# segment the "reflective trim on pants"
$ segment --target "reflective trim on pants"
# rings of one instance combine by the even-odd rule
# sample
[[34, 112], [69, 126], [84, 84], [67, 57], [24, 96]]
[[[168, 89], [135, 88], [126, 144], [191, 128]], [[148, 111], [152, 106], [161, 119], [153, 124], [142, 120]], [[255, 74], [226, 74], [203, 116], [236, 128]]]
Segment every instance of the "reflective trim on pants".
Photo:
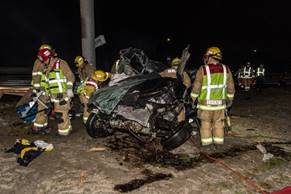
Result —
[[60, 135], [68, 135], [69, 133], [72, 129], [71, 125], [66, 129], [58, 129], [59, 136]]
[[213, 141], [212, 137], [208, 138], [201, 138], [201, 141], [202, 145], [209, 145], [213, 143]]
[[49, 124], [47, 122], [43, 124], [36, 123], [32, 124], [36, 127], [45, 127]]
[[221, 144], [223, 144], [224, 140], [224, 138], [216, 137], [213, 138], [214, 143]]
[[88, 117], [83, 117], [83, 121], [86, 125], [86, 123], [88, 119]]
[[216, 110], [224, 110], [226, 107], [226, 105], [211, 106], [203, 105], [198, 105], [197, 108], [203, 110], [207, 110], [211, 111]]

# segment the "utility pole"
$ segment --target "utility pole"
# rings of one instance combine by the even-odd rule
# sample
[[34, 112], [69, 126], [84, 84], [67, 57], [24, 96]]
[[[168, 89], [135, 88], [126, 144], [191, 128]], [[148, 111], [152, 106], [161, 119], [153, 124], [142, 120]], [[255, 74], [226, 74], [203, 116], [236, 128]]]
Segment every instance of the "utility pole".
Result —
[[95, 37], [95, 31], [94, 12], [94, 0], [80, 0], [80, 4], [81, 24], [81, 30], [82, 50], [82, 55], [92, 64], [96, 67], [96, 58], [94, 41]]

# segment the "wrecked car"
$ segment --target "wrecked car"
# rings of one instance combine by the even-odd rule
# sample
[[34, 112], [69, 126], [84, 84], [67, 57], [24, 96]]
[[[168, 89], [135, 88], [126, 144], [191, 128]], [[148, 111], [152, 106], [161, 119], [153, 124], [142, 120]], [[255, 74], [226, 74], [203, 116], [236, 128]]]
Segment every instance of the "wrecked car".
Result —
[[[189, 123], [187, 117], [185, 121], [178, 122], [177, 117], [183, 108], [189, 105], [190, 99], [189, 95], [185, 95], [185, 86], [178, 75], [178, 79], [161, 77], [157, 71], [161, 66], [155, 68], [155, 63], [147, 63], [139, 65], [137, 61], [133, 66], [132, 60], [127, 60], [127, 64], [122, 64], [131, 71], [129, 72], [136, 72], [131, 76], [126, 78], [109, 87], [98, 90], [90, 97], [89, 102], [91, 113], [86, 124], [86, 128], [89, 135], [94, 138], [110, 136], [116, 131], [128, 133], [143, 143], [149, 143], [158, 140], [164, 149], [169, 150], [175, 149], [187, 141], [191, 135], [193, 128]], [[131, 56], [139, 58], [138, 52]]]

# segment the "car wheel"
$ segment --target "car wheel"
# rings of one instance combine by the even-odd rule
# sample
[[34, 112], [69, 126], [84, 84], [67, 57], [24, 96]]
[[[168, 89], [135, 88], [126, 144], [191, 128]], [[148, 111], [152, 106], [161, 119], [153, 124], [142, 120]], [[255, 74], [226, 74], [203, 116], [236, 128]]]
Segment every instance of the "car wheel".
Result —
[[105, 137], [111, 135], [113, 132], [113, 130], [108, 127], [108, 125], [105, 120], [103, 120], [95, 113], [91, 113], [86, 123], [86, 128], [88, 135], [94, 138], [103, 137]]
[[182, 126], [176, 131], [168, 138], [161, 141], [161, 143], [164, 149], [169, 151], [174, 149], [178, 147], [184, 143], [191, 137], [191, 133], [193, 129], [192, 128], [187, 122], [182, 122], [184, 123], [179, 125]]

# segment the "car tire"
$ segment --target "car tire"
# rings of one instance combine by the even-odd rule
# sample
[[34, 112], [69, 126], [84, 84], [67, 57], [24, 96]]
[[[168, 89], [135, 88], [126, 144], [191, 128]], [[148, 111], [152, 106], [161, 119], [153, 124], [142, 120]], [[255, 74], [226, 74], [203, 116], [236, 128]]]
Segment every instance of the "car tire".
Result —
[[186, 122], [185, 122], [179, 126], [182, 126], [172, 135], [168, 138], [164, 140], [161, 141], [161, 143], [164, 149], [169, 151], [174, 149], [178, 147], [187, 141], [191, 136], [192, 130], [193, 130], [191, 126]]
[[91, 113], [88, 118], [87, 122], [86, 123], [86, 128], [87, 132], [92, 138], [105, 137], [106, 137], [112, 134], [113, 132], [113, 130], [107, 127], [106, 121], [102, 120], [96, 113]]

